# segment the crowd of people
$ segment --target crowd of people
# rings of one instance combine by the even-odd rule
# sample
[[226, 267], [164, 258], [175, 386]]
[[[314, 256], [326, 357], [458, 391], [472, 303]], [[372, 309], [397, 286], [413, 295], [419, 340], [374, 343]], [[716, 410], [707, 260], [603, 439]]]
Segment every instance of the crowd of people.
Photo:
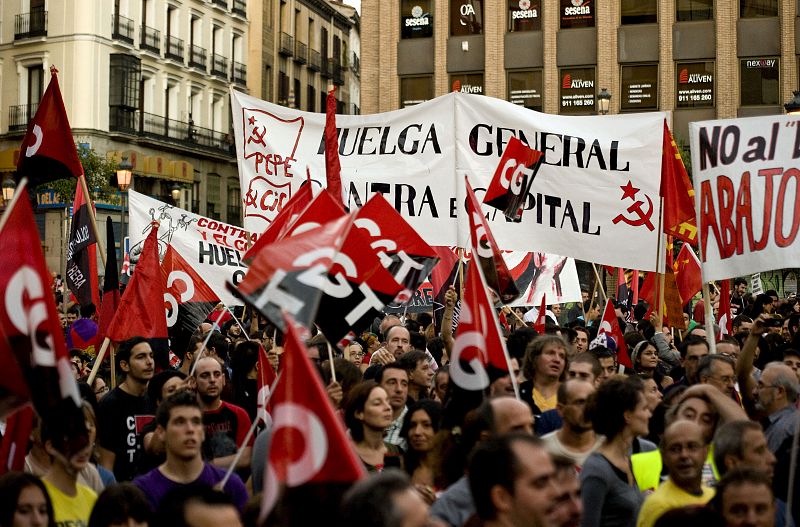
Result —
[[720, 337], [706, 333], [702, 312], [686, 306], [687, 329], [672, 329], [655, 315], [645, 319], [646, 305], [618, 306], [617, 313], [633, 368], [620, 367], [616, 347], [598, 335], [600, 309], [588, 293], [569, 310], [549, 305], [544, 333], [532, 328], [538, 310], [506, 312], [505, 336], [510, 371], [489, 371], [491, 385], [484, 391], [465, 391], [450, 379], [448, 361], [454, 346], [455, 291], [450, 288], [438, 330], [432, 314], [386, 315], [341, 351], [318, 333], [307, 342], [307, 353], [357, 455], [369, 476], [353, 484], [310, 483], [283, 490], [268, 518], [259, 519], [271, 428], [269, 415], [248, 435], [258, 416], [258, 356], [265, 351], [273, 369], [282, 371], [283, 335], [258, 316], [235, 318], [222, 308], [195, 330], [186, 349], [163, 350], [140, 336], [121, 343], [114, 354], [114, 380], [108, 363], [90, 385], [85, 382], [95, 357], [91, 338], [94, 309], [68, 310], [61, 324], [70, 343], [73, 371], [81, 389], [88, 437], [75, 437], [48, 422], [35, 422], [23, 471], [0, 476], [0, 527], [220, 526], [305, 525], [320, 522], [351, 527], [366, 526], [639, 526], [793, 526], [798, 518], [797, 437], [800, 424], [800, 307], [795, 298], [780, 299], [774, 291], [752, 297], [740, 279], [735, 282], [731, 299], [734, 333]]

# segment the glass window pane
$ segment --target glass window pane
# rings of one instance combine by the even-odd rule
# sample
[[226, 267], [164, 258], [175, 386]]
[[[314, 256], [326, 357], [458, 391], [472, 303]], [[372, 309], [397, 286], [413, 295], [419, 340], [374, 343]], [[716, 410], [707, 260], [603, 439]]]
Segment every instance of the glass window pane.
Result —
[[621, 110], [631, 110], [635, 111], [650, 110], [658, 109], [658, 68], [657, 64], [649, 64], [646, 65], [622, 66], [622, 95]]
[[741, 84], [740, 88], [741, 100], [741, 106], [779, 105], [779, 60], [775, 58], [753, 58], [740, 60], [740, 76]]
[[581, 68], [561, 69], [560, 74], [561, 83], [560, 90], [560, 108], [559, 113], [566, 115], [585, 115], [595, 113], [595, 67], [589, 67], [587, 68]]
[[657, 23], [657, 0], [622, 0], [621, 5], [621, 24], [634, 24]]
[[740, 17], [743, 18], [770, 17], [776, 17], [778, 14], [778, 0], [740, 0]]
[[560, 0], [560, 25], [561, 29], [576, 28], [595, 27], [595, 3], [591, 0]]
[[484, 77], [483, 73], [467, 73], [463, 74], [450, 75], [451, 91], [457, 91], [463, 93], [469, 93], [482, 95], [485, 93], [484, 84]]
[[460, 36], [476, 34], [482, 34], [483, 30], [483, 0], [450, 0], [450, 32], [451, 36]]
[[678, 63], [676, 69], [676, 96], [677, 108], [706, 108], [714, 106], [714, 62], [700, 62], [698, 63]]
[[401, 38], [418, 38], [431, 37], [433, 34], [433, 18], [431, 12], [431, 0], [401, 0], [400, 4], [401, 8], [400, 21], [401, 19]]
[[433, 98], [433, 80], [432, 76], [426, 76], [422, 77], [405, 77], [400, 79], [400, 104], [401, 108], [418, 104], [424, 102]]
[[541, 0], [508, 0], [508, 32], [523, 31], [541, 30]]
[[713, 0], [676, 0], [676, 21], [713, 20]]
[[542, 111], [543, 107], [542, 88], [542, 70], [531, 70], [529, 71], [514, 71], [508, 73], [508, 100], [513, 103], [524, 107], [531, 110]]

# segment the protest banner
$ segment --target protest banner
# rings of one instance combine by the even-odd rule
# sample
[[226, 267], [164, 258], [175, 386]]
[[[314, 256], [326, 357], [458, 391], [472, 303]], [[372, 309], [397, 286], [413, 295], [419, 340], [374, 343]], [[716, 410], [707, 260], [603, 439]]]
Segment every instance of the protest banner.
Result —
[[248, 266], [241, 260], [248, 247], [248, 240], [254, 241], [255, 237], [241, 228], [202, 216], [160, 201], [134, 191], [129, 191], [131, 263], [135, 264], [140, 255], [144, 240], [149, 232], [153, 221], [160, 222], [158, 233], [159, 257], [162, 261], [170, 244], [209, 286], [225, 305], [230, 306], [240, 305], [243, 303], [224, 287], [227, 280], [237, 285], [244, 277]]
[[703, 278], [705, 282], [795, 266], [800, 256], [800, 244], [796, 243], [800, 220], [800, 202], [798, 198], [800, 171], [796, 166], [800, 151], [800, 125], [796, 116], [789, 115], [695, 122], [690, 123], [690, 134], [697, 220], [699, 231]]
[[[467, 175], [478, 199], [482, 199], [507, 143], [514, 136], [544, 153], [542, 166], [526, 198], [522, 222], [509, 222], [499, 210], [489, 213], [490, 226], [501, 249], [552, 253], [627, 268], [656, 270], [662, 205], [659, 198], [663, 139], [663, 112], [577, 118], [536, 113], [497, 99], [453, 92], [413, 107], [381, 114], [337, 116], [341, 177], [346, 206], [353, 210], [363, 205], [373, 193], [381, 193], [430, 245], [466, 247], [469, 236], [464, 179]], [[307, 168], [316, 183], [325, 186], [325, 114], [309, 113], [276, 105], [234, 91], [232, 98], [233, 120], [243, 199], [245, 229], [262, 233], [304, 180]]]

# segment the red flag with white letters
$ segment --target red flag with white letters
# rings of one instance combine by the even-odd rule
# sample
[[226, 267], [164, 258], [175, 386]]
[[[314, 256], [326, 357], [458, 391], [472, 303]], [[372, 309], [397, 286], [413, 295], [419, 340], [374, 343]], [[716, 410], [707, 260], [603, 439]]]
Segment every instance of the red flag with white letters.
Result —
[[270, 396], [270, 392], [277, 377], [276, 373], [269, 361], [267, 352], [263, 345], [259, 343], [258, 359], [257, 366], [257, 410], [258, 412], [257, 417], [261, 419], [266, 425], [266, 413], [271, 412], [272, 404]]
[[489, 187], [486, 192], [483, 202], [502, 211], [507, 218], [516, 222], [521, 221], [526, 196], [541, 165], [544, 157], [542, 152], [532, 149], [515, 137], [512, 137], [506, 147], [496, 169]]
[[252, 247], [243, 255], [242, 259], [247, 263], [251, 261], [257, 252], [266, 246], [278, 240], [283, 232], [311, 202], [313, 198], [312, 185], [307, 183], [302, 185], [298, 191], [290, 198], [272, 221], [269, 226], [258, 238]]
[[304, 342], [291, 316], [284, 315], [285, 338], [280, 379], [277, 383], [271, 399], [273, 418], [269, 451], [269, 460], [265, 468], [261, 518], [265, 517], [275, 504], [280, 492], [279, 486], [294, 487], [308, 483], [337, 482], [354, 482], [366, 476], [365, 468], [352, 447], [341, 420], [337, 417], [319, 377], [308, 356]]

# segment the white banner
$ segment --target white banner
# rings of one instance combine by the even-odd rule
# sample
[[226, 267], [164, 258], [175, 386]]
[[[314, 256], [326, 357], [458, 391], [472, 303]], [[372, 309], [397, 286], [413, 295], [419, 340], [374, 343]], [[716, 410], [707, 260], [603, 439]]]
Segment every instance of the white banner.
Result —
[[[594, 117], [569, 117], [537, 113], [491, 97], [452, 93], [404, 110], [361, 116], [337, 115], [344, 201], [351, 209], [362, 205], [374, 192], [381, 192], [430, 245], [465, 245], [469, 237], [463, 177], [467, 174], [480, 200], [487, 188], [503, 150], [512, 135], [545, 153], [544, 162], [531, 188], [521, 224], [508, 222], [500, 211], [485, 207], [500, 249], [554, 253], [613, 266], [650, 270], [656, 269], [660, 210], [659, 193], [664, 112]], [[323, 134], [326, 114], [302, 112], [233, 92], [232, 107], [246, 228], [253, 232], [262, 232], [310, 171], [312, 178], [324, 186], [325, 172]]]
[[[582, 301], [580, 284], [574, 259], [551, 254], [539, 253], [525, 253], [515, 252], [503, 254], [507, 265], [512, 271], [512, 275], [517, 276], [517, 270], [524, 266], [525, 270], [523, 273], [532, 275], [530, 283], [520, 297], [508, 305], [510, 306], [537, 306], [541, 304], [542, 297], [546, 295], [547, 303], [552, 304], [556, 303], [560, 304]], [[525, 262], [530, 255], [530, 262]]]
[[764, 117], [696, 122], [690, 123], [690, 134], [696, 206], [704, 281], [723, 279], [776, 269], [795, 266], [800, 258], [800, 244], [796, 241], [800, 222], [800, 200], [798, 194], [800, 171], [797, 167], [800, 154], [800, 120], [793, 116], [770, 116]]
[[149, 197], [134, 191], [129, 191], [129, 207], [131, 255], [132, 264], [138, 260], [145, 238], [149, 234], [152, 222], [157, 220], [160, 224], [158, 232], [159, 260], [163, 260], [168, 244], [172, 246], [207, 283], [213, 292], [217, 294], [222, 302], [229, 306], [242, 305], [241, 301], [226, 290], [225, 283], [229, 281], [237, 285], [245, 275], [247, 267], [242, 261], [242, 256], [247, 249], [248, 234], [238, 227], [205, 217]]

